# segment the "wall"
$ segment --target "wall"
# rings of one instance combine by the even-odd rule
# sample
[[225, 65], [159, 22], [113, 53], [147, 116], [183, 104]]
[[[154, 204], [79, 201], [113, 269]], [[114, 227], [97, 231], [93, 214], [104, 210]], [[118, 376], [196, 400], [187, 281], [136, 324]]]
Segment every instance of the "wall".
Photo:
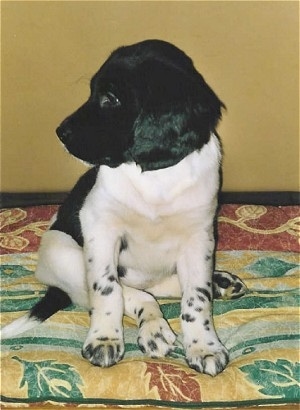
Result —
[[62, 119], [82, 104], [89, 93], [89, 79], [112, 50], [122, 44], [128, 44], [148, 38], [160, 38], [173, 42], [193, 58], [195, 65], [228, 107], [219, 130], [225, 149], [224, 170], [224, 190], [250, 191], [255, 190], [297, 190], [299, 177], [299, 129], [298, 74], [299, 62], [298, 39], [298, 1], [219, 1], [174, 2], [82, 1], [26, 2], [4, 1], [2, 5], [2, 148], [1, 153], [2, 191], [62, 191], [70, 189], [85, 167], [65, 152], [55, 135], [55, 129]]

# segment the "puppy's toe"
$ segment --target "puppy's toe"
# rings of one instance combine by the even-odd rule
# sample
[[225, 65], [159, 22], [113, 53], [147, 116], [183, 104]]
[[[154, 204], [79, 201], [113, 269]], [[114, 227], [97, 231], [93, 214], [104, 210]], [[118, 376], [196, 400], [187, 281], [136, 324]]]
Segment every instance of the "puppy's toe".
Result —
[[156, 319], [144, 322], [143, 323], [140, 328], [138, 339], [138, 344], [142, 352], [149, 356], [153, 358], [162, 357], [166, 356], [169, 353], [175, 348], [174, 343], [176, 339], [175, 335], [168, 324], [165, 319], [161, 318]]
[[222, 299], [226, 300], [231, 299], [236, 299], [246, 294], [247, 292], [247, 287], [239, 277], [235, 275], [225, 271], [215, 271], [213, 274], [213, 292], [214, 298]]
[[101, 336], [96, 338], [92, 340], [87, 340], [84, 345], [82, 349], [82, 356], [91, 362], [93, 365], [103, 367], [109, 367], [115, 364], [123, 358], [124, 352], [124, 343], [122, 339], [105, 337]]
[[201, 346], [194, 346], [186, 350], [186, 359], [189, 366], [198, 372], [210, 375], [211, 376], [215, 376], [219, 373], [223, 371], [227, 364], [229, 360], [229, 356], [227, 351], [224, 346], [220, 344], [213, 349], [202, 348]]

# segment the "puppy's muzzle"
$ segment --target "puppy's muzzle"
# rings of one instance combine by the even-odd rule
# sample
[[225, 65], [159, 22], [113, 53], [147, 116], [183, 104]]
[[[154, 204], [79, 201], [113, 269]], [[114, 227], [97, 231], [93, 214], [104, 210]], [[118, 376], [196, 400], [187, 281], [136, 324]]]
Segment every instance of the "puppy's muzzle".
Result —
[[73, 134], [72, 130], [68, 127], [68, 125], [64, 122], [56, 129], [56, 133], [62, 143], [66, 145], [71, 142]]

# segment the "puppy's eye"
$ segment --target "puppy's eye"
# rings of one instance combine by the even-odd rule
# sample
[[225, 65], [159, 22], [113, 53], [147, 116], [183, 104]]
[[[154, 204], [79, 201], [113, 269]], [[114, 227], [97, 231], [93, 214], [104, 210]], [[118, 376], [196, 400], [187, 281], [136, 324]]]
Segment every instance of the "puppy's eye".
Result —
[[113, 93], [109, 92], [105, 94], [101, 94], [99, 98], [99, 103], [101, 108], [107, 108], [116, 107], [122, 104], [120, 102], [119, 100]]

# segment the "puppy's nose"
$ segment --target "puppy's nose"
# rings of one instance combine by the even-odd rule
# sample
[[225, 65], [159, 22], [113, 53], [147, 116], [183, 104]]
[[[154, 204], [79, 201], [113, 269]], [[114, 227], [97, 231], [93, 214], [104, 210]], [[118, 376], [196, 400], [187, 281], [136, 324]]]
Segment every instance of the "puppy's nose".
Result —
[[56, 129], [56, 133], [60, 140], [65, 144], [66, 144], [71, 141], [72, 137], [72, 133], [71, 129], [67, 127], [62, 124]]

